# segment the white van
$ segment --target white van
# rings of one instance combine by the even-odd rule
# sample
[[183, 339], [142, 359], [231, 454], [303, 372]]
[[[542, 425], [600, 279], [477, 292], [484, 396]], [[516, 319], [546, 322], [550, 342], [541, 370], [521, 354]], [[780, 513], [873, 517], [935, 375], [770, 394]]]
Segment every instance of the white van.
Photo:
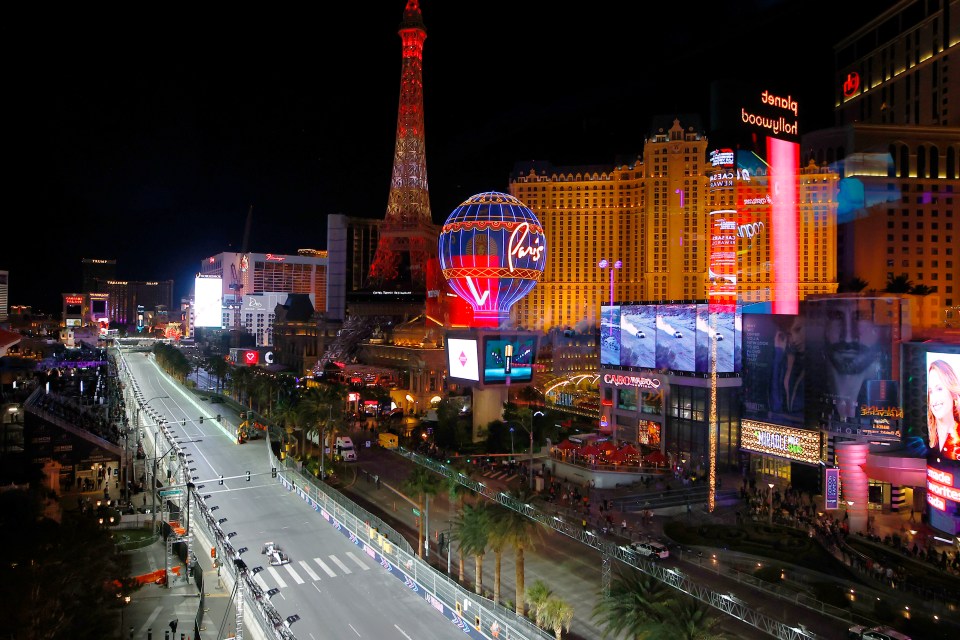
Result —
[[343, 460], [349, 462], [353, 462], [357, 461], [357, 455], [351, 438], [347, 436], [337, 436], [335, 443], [335, 450], [338, 455], [342, 456]]

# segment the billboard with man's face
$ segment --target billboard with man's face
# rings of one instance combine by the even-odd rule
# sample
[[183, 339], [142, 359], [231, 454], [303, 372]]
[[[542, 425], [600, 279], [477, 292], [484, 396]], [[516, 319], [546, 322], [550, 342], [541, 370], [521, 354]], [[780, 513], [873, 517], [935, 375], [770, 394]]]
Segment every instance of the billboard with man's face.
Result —
[[806, 402], [820, 421], [848, 422], [854, 425], [869, 425], [875, 417], [899, 410], [899, 373], [894, 365], [896, 353], [893, 342], [894, 336], [899, 334], [900, 300], [895, 298], [873, 297], [839, 297], [807, 300], [807, 371], [818, 372], [808, 380]]

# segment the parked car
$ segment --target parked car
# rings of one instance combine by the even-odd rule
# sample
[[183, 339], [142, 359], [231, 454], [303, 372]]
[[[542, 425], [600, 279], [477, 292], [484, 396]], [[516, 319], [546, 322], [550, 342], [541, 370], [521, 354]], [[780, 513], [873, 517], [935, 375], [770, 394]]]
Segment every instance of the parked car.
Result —
[[635, 543], [635, 550], [641, 557], [645, 557], [649, 559], [661, 559], [670, 557], [669, 550], [666, 546], [658, 542], [653, 541], [649, 542]]

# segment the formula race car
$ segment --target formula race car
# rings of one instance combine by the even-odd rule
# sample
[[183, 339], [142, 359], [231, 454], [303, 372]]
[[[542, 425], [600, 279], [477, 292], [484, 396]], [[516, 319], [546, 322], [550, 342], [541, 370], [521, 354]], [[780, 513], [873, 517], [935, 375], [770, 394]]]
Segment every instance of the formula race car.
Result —
[[265, 542], [262, 549], [261, 553], [265, 554], [268, 558], [269, 562], [272, 566], [278, 566], [290, 563], [290, 558], [279, 546], [273, 542]]

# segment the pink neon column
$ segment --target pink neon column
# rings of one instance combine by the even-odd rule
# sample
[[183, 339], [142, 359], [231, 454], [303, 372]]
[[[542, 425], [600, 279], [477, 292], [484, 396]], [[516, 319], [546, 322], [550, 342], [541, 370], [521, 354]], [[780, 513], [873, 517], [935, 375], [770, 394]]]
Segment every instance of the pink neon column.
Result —
[[774, 292], [771, 311], [776, 314], [798, 314], [798, 304], [798, 209], [796, 180], [799, 166], [799, 144], [769, 137], [767, 137], [767, 153], [770, 166], [770, 187], [772, 192], [771, 239], [774, 267]]
[[850, 533], [859, 532], [866, 532], [868, 521], [867, 513], [869, 496], [868, 477], [865, 469], [865, 465], [869, 447], [868, 443], [852, 442], [844, 442], [835, 444], [835, 450], [840, 470], [841, 490], [841, 499], [846, 505]]

